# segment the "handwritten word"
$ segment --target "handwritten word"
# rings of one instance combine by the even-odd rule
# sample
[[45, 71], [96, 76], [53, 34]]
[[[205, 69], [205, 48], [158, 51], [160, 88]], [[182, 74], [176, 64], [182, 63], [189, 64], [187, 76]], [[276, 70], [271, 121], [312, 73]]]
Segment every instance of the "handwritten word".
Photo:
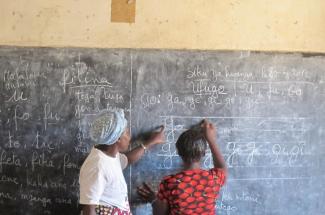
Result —
[[216, 96], [212, 94], [213, 95], [208, 96], [207, 100], [208, 104], [209, 107], [211, 108], [217, 105], [219, 105], [223, 103], [223, 102], [220, 98], [219, 100], [219, 96]]
[[200, 103], [200, 98], [195, 98], [195, 100], [193, 96], [185, 96], [184, 98], [177, 96], [174, 95], [170, 93], [168, 93], [167, 96], [168, 105], [167, 105], [169, 110], [172, 111], [175, 105], [179, 105], [185, 107], [189, 107], [189, 109], [194, 110], [195, 108], [195, 104]]
[[207, 76], [207, 72], [202, 71], [200, 68], [201, 67], [197, 65], [193, 70], [188, 70], [187, 72], [187, 76], [185, 77], [189, 79], [194, 78], [203, 78], [201, 77], [206, 78]]
[[227, 211], [226, 212], [227, 215], [228, 215], [232, 213], [232, 212], [236, 212], [238, 209], [237, 207], [230, 205], [229, 205], [222, 201], [218, 202], [217, 203], [217, 210]]
[[18, 66], [13, 70], [15, 71], [5, 70], [4, 73], [3, 80], [5, 84], [5, 88], [9, 90], [12, 89], [16, 89], [26, 87], [35, 87], [37, 82], [37, 78], [41, 77], [45, 77], [44, 76], [41, 71], [37, 70], [31, 70], [29, 62], [24, 62], [20, 59]]
[[27, 99], [28, 98], [24, 97], [24, 93], [23, 91], [18, 94], [17, 91], [18, 90], [14, 90], [14, 92], [12, 96], [7, 100], [4, 102], [16, 102], [23, 101], [27, 101]]
[[305, 143], [299, 143], [295, 145], [290, 147], [291, 146], [282, 145], [278, 144], [274, 144], [272, 148], [272, 153], [275, 155], [273, 159], [273, 163], [278, 164], [280, 160], [280, 157], [283, 156], [288, 157], [289, 166], [291, 166], [295, 164], [298, 160], [299, 156], [301, 156], [305, 155], [304, 149], [305, 147]]
[[208, 83], [209, 80], [207, 79], [198, 79], [200, 80], [195, 80], [190, 82], [190, 84], [192, 87], [192, 92], [197, 95], [201, 95], [212, 94], [216, 96], [222, 95], [226, 95], [225, 89], [224, 85], [215, 84], [211, 83]]
[[17, 177], [13, 177], [5, 175], [1, 175], [0, 180], [0, 182], [6, 183], [10, 183], [18, 185], [19, 184], [18, 179]]
[[37, 175], [36, 179], [31, 177], [27, 175], [26, 180], [26, 185], [28, 186], [44, 188], [48, 189], [49, 188], [53, 189], [53, 188], [57, 189], [61, 189], [66, 190], [67, 188], [67, 184], [53, 181], [54, 180], [49, 179], [43, 180], [42, 176], [38, 174]]
[[236, 196], [236, 200], [251, 202], [258, 203], [256, 204], [261, 204], [261, 202], [259, 200], [259, 194], [258, 196], [254, 196], [253, 194], [246, 192], [241, 192], [240, 194], [236, 193], [235, 196]]
[[53, 148], [54, 150], [56, 145], [53, 141], [52, 143], [49, 139], [49, 142], [45, 141], [43, 137], [39, 134], [39, 131], [37, 131], [34, 139], [32, 145], [35, 149], [45, 149], [49, 151], [53, 150]]
[[54, 124], [52, 123], [56, 123], [61, 120], [60, 119], [60, 118], [56, 112], [54, 115], [51, 109], [51, 107], [49, 103], [46, 103], [44, 106], [44, 114], [43, 118], [44, 124], [44, 130], [47, 130], [47, 126], [49, 123]]
[[36, 153], [38, 152], [33, 152], [31, 161], [32, 171], [35, 171], [35, 167], [43, 167], [54, 168], [54, 165], [52, 160], [50, 159], [46, 159], [44, 152], [40, 154]]
[[21, 145], [18, 140], [13, 140], [13, 136], [11, 134], [9, 130], [8, 135], [8, 144], [5, 144], [9, 147], [7, 148], [13, 148], [17, 149], [20, 148]]
[[104, 87], [95, 86], [91, 89], [82, 89], [77, 88], [74, 94], [76, 96], [78, 103], [77, 101], [77, 105], [75, 108], [75, 116], [80, 117], [81, 117], [82, 114], [87, 113], [95, 112], [99, 111], [100, 107], [101, 106], [106, 103], [107, 108], [110, 104], [114, 104], [114, 105], [123, 103], [125, 99], [124, 100], [124, 96], [121, 93], [117, 92], [111, 92]]
[[248, 157], [246, 159], [247, 165], [252, 165], [254, 160], [254, 156], [263, 154], [261, 151], [261, 146], [257, 146], [255, 142], [242, 143], [230, 142], [228, 143], [227, 144], [227, 150], [231, 151], [229, 152], [231, 153], [226, 156], [227, 157], [226, 160], [229, 166], [237, 165], [239, 164], [237, 162], [241, 159], [237, 158], [240, 156], [244, 156]]
[[41, 203], [43, 207], [45, 207], [49, 204], [52, 204], [52, 200], [50, 198], [44, 197], [36, 196], [32, 194], [21, 194], [21, 196], [20, 196], [22, 200], [26, 200], [32, 203]]
[[151, 95], [146, 93], [142, 95], [141, 96], [140, 100], [143, 108], [148, 108], [157, 104], [160, 104], [160, 95]]
[[94, 91], [96, 92], [92, 94], [88, 91], [85, 91], [77, 89], [75, 93], [76, 99], [77, 97], [78, 102], [89, 103], [94, 102], [92, 103], [96, 103], [100, 102], [100, 92], [98, 90]]
[[21, 110], [24, 110], [24, 108], [18, 105], [15, 106], [15, 107], [13, 119], [15, 124], [15, 129], [17, 132], [18, 128], [18, 121], [26, 121], [30, 118], [30, 114], [26, 112], [21, 112], [23, 113], [19, 114]]
[[75, 146], [77, 147], [74, 147], [75, 152], [80, 153], [87, 154], [89, 152], [89, 148], [87, 146], [83, 147], [79, 146]]
[[63, 173], [65, 176], [66, 170], [67, 169], [71, 169], [71, 168], [79, 170], [81, 168], [76, 164], [72, 163], [70, 160], [70, 156], [67, 154], [64, 155], [63, 169]]
[[107, 91], [107, 89], [103, 88], [102, 87], [103, 91], [103, 99], [110, 100], [111, 100], [115, 103], [117, 104], [122, 103], [124, 102], [124, 98], [123, 95], [122, 95], [119, 93], [112, 93]]
[[100, 110], [99, 106], [91, 107], [88, 106], [83, 104], [78, 104], [75, 106], [75, 110], [74, 113], [75, 117], [80, 118], [81, 118], [82, 115], [86, 113], [86, 114], [94, 112], [99, 112]]
[[230, 72], [229, 70], [229, 66], [226, 66], [225, 69], [225, 76], [226, 78], [230, 78], [244, 80], [251, 79], [253, 77], [253, 73], [251, 72]]
[[17, 198], [11, 194], [10, 193], [0, 192], [0, 199], [1, 199], [16, 200]]
[[214, 69], [211, 70], [212, 75], [211, 80], [216, 82], [217, 81], [223, 77], [222, 72], [220, 71], [218, 71]]
[[291, 97], [298, 97], [302, 96], [303, 93], [301, 88], [296, 85], [290, 85], [288, 89], [288, 96]]
[[71, 68], [65, 68], [63, 72], [63, 74], [62, 81], [58, 83], [62, 86], [64, 94], [66, 91], [66, 87], [73, 85], [81, 86], [94, 85], [104, 85], [107, 87], [112, 87], [112, 85], [108, 80], [107, 78], [103, 77], [96, 77], [96, 74], [94, 70], [90, 67], [88, 67], [86, 63], [82, 62], [78, 61], [80, 62], [76, 62], [74, 66]]
[[304, 151], [305, 147], [305, 143], [300, 143], [292, 145], [293, 144], [287, 145], [283, 145], [276, 143], [261, 143], [257, 144], [256, 142], [241, 143], [237, 142], [227, 142], [227, 149], [230, 153], [226, 155], [226, 161], [230, 167], [240, 165], [240, 161], [242, 166], [244, 160], [244, 165], [250, 166], [254, 166], [255, 157], [267, 157], [271, 159], [271, 164], [285, 166], [283, 165], [293, 166], [298, 160], [299, 156], [303, 156], [306, 155]]
[[72, 204], [72, 200], [69, 198], [65, 199], [67, 198], [55, 198], [54, 202], [60, 204], [67, 204], [71, 205]]
[[221, 197], [221, 201], [233, 201], [234, 199], [234, 198], [230, 192], [228, 191], [227, 186], [223, 188], [222, 191]]
[[261, 195], [250, 192], [244, 191], [238, 193], [236, 192], [229, 192], [227, 189], [227, 187], [225, 187], [222, 192], [221, 198], [221, 202], [225, 202], [225, 201], [229, 202], [236, 201], [240, 201], [249, 202], [257, 204], [261, 204], [260, 197], [260, 196]]
[[292, 68], [279, 67], [271, 66], [269, 67], [263, 66], [260, 73], [263, 79], [264, 78], [274, 80], [282, 80], [280, 79], [289, 80], [302, 79], [308, 78], [308, 70], [307, 73], [305, 69], [298, 70], [300, 69]]
[[15, 153], [13, 151], [12, 153], [8, 155], [8, 153], [7, 153], [3, 150], [1, 151], [0, 164], [0, 172], [1, 174], [3, 170], [3, 166], [11, 166], [20, 167], [22, 166], [21, 161]]

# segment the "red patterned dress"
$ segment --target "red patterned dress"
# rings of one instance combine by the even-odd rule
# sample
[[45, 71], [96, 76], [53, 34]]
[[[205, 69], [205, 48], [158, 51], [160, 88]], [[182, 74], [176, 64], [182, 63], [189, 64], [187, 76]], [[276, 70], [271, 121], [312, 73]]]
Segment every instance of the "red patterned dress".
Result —
[[196, 169], [183, 171], [174, 175], [170, 175], [164, 178], [160, 184], [158, 194], [158, 199], [168, 202], [171, 215], [191, 215], [195, 214], [206, 215], [215, 215], [216, 200], [218, 197], [220, 188], [224, 185], [226, 178], [224, 169], [221, 169], [214, 168], [209, 170]]

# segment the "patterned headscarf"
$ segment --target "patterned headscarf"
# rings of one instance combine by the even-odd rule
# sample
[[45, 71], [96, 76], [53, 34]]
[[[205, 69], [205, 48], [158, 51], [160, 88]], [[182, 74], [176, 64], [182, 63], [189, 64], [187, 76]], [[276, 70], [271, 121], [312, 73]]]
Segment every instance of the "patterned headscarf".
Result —
[[95, 118], [92, 124], [90, 131], [90, 138], [97, 144], [113, 145], [120, 137], [124, 131], [127, 125], [127, 120], [125, 119], [124, 112], [122, 109], [118, 109], [114, 110], [105, 110], [98, 113]]

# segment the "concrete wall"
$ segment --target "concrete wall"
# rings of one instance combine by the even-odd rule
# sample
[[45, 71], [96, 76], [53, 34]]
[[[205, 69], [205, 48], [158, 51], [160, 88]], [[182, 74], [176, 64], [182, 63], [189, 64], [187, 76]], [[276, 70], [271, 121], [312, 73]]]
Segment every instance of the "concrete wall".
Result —
[[199, 49], [218, 50], [259, 50], [284, 51], [325, 52], [325, 0], [320, 0], [137, 0], [136, 5], [136, 12], [135, 23], [111, 23], [111, 0], [0, 0], [0, 45], [71, 47], [135, 48]]

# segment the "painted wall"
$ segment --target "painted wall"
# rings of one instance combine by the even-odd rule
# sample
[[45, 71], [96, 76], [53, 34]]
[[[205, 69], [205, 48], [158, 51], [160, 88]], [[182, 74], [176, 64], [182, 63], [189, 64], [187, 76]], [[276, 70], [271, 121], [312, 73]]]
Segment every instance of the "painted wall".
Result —
[[131, 24], [123, 23], [112, 23], [110, 20], [111, 0], [0, 0], [0, 45], [36, 46], [51, 46], [125, 48], [169, 48], [173, 49], [244, 50], [260, 50], [325, 52], [325, 0], [162, 0], [137, 0], [136, 5], [136, 14], [135, 23]]

